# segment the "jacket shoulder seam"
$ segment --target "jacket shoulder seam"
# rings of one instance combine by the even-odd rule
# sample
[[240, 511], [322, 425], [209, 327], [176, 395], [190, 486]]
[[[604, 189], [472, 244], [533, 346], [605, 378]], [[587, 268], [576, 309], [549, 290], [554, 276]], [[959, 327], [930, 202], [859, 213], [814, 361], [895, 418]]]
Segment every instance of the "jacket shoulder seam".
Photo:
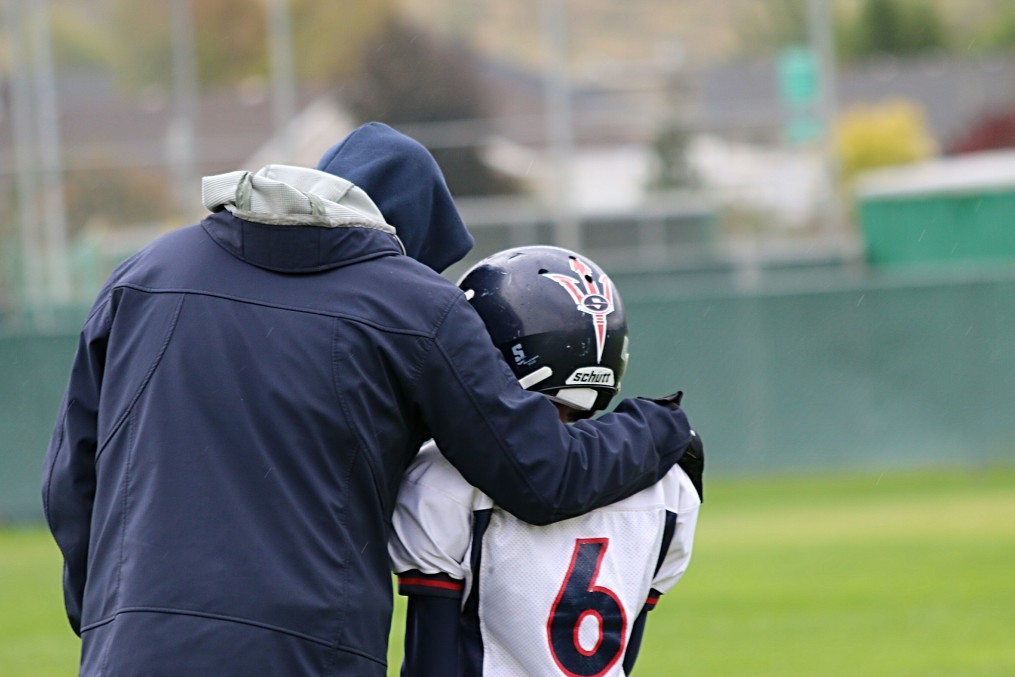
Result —
[[[187, 288], [164, 288], [158, 289], [132, 283], [123, 283], [117, 287], [134, 289], [143, 293], [160, 294], [186, 294], [216, 298], [268, 308], [297, 312], [359, 323], [383, 332], [431, 338], [435, 335], [436, 329], [429, 331], [400, 327], [394, 327], [376, 322], [356, 315], [318, 308], [314, 308], [266, 302], [232, 295]], [[446, 309], [441, 318], [447, 315]]]

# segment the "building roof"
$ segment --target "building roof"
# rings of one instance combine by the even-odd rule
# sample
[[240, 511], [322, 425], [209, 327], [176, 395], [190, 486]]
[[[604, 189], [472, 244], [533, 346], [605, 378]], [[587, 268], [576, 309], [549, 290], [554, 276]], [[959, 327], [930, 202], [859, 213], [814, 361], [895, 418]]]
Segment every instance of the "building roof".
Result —
[[1015, 150], [1000, 150], [961, 155], [910, 165], [888, 168], [865, 173], [858, 179], [857, 190], [860, 198], [896, 197], [935, 194], [966, 194], [1003, 189], [1015, 191]]

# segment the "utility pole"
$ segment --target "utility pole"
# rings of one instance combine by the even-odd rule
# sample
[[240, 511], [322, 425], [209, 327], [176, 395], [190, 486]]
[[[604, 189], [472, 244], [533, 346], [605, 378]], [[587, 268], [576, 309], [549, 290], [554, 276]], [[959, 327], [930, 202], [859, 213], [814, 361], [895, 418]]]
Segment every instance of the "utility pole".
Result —
[[60, 139], [59, 117], [52, 52], [48, 0], [33, 0], [29, 17], [29, 31], [34, 42], [33, 79], [36, 110], [39, 184], [41, 189], [43, 226], [46, 248], [47, 276], [49, 283], [49, 297], [52, 302], [65, 303], [70, 301], [72, 292], [67, 249], [67, 229], [63, 187], [63, 169]]
[[273, 124], [278, 145], [280, 149], [279, 161], [288, 161], [295, 157], [294, 139], [291, 133], [291, 123], [297, 111], [297, 93], [293, 54], [291, 19], [289, 0], [267, 0], [268, 45], [272, 96], [272, 108]]
[[193, 13], [190, 0], [170, 0], [172, 86], [174, 111], [165, 140], [176, 210], [182, 213], [189, 213], [188, 205], [197, 204], [199, 197], [196, 184], [196, 128], [198, 83], [196, 66]]
[[35, 135], [28, 45], [25, 39], [23, 7], [23, 0], [5, 0], [5, 29], [10, 57], [11, 111], [15, 162], [14, 167], [17, 198], [20, 242], [20, 281], [23, 305], [32, 311], [38, 310], [45, 297], [45, 271], [39, 234], [38, 189], [38, 175], [36, 167]]
[[573, 177], [574, 135], [568, 69], [568, 56], [565, 9], [561, 0], [542, 0], [541, 4], [544, 46], [547, 57], [547, 66], [544, 81], [544, 94], [546, 109], [546, 130], [550, 152], [553, 159], [555, 183], [552, 199], [557, 246], [577, 251], [581, 250], [581, 231], [575, 211]]
[[816, 113], [822, 128], [821, 144], [822, 160], [829, 191], [823, 202], [822, 215], [822, 227], [826, 235], [839, 239], [845, 236], [845, 224], [839, 191], [840, 169], [835, 131], [838, 106], [834, 22], [829, 0], [807, 0], [808, 39], [817, 62], [819, 88]]

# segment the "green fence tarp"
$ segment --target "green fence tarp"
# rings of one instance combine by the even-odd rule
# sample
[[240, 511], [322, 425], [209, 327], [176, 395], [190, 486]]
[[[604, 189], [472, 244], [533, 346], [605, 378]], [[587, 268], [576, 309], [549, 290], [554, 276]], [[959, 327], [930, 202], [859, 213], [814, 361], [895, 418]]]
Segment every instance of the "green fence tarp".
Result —
[[[664, 395], [678, 388], [686, 391], [685, 407], [706, 443], [709, 472], [714, 476], [762, 473], [798, 473], [941, 465], [972, 467], [1015, 461], [1015, 272], [978, 277], [938, 274], [933, 279], [902, 276], [857, 279], [811, 271], [805, 279], [797, 273], [750, 291], [738, 291], [734, 285], [674, 275], [614, 275], [627, 309], [631, 332], [631, 360], [622, 395]], [[71, 334], [0, 336], [0, 521], [39, 519], [41, 512], [39, 488], [42, 461], [77, 339]]]

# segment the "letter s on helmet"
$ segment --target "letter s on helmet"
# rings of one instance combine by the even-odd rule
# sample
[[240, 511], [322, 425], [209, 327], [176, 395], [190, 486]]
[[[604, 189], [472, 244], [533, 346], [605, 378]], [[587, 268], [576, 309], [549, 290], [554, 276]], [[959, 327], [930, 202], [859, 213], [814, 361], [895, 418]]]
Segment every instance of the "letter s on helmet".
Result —
[[523, 386], [589, 415], [606, 408], [620, 388], [620, 382], [626, 368], [628, 335], [626, 315], [619, 295], [607, 275], [587, 257], [562, 248], [546, 246], [527, 246], [501, 251], [480, 261], [465, 273], [458, 283], [484, 322], [494, 342]]

